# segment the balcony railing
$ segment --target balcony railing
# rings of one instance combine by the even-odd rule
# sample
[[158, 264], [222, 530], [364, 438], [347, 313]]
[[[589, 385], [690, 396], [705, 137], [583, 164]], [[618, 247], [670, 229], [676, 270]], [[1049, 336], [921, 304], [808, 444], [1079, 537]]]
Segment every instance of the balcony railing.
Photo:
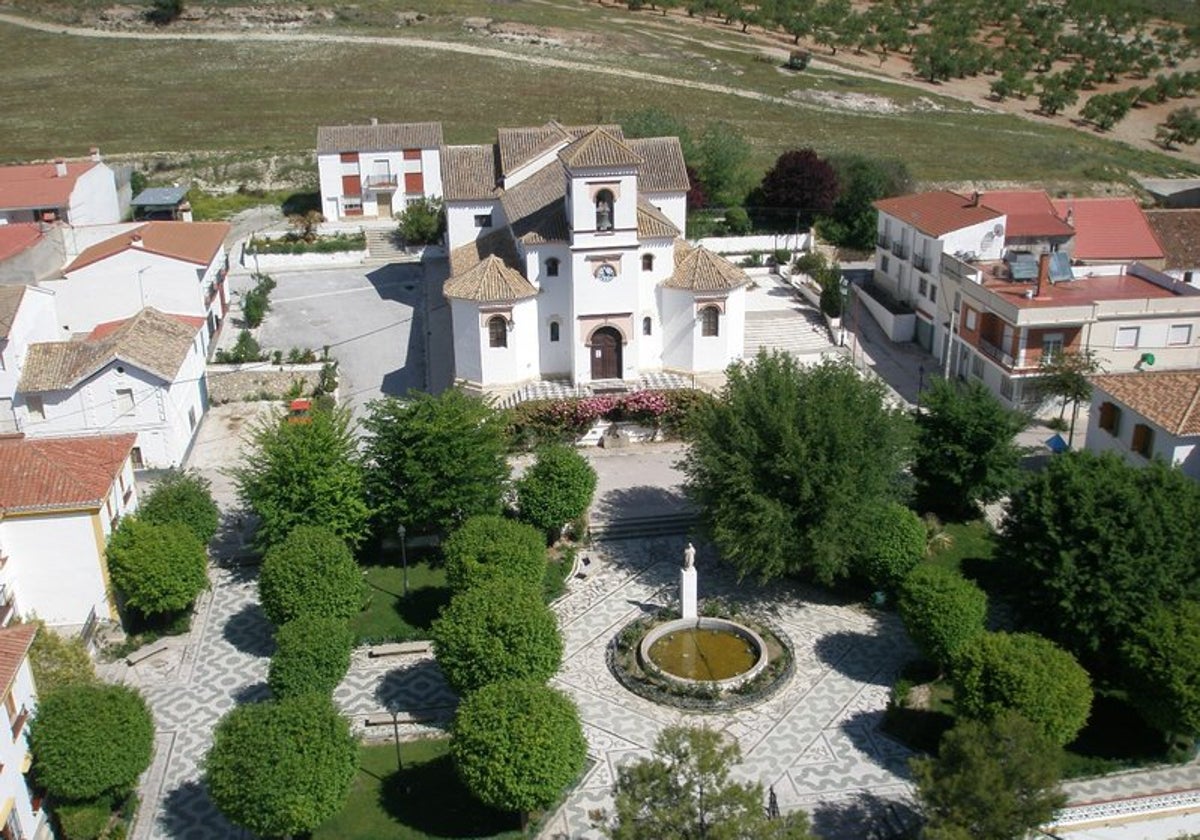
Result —
[[369, 189], [388, 188], [395, 188], [398, 184], [398, 176], [393, 174], [378, 174], [374, 175], [369, 175], [364, 178], [364, 186]]
[[901, 259], [906, 259], [908, 255], [908, 250], [899, 240], [892, 243], [891, 248], [893, 255]]
[[878, 247], [886, 250], [889, 245], [889, 241], [887, 236], [883, 234], [877, 235], [876, 244]]
[[1015, 360], [1013, 356], [996, 346], [986, 339], [980, 338], [977, 346], [984, 355], [1006, 368], [1010, 370], [1015, 367]]
[[924, 254], [914, 254], [912, 258], [912, 264], [918, 271], [927, 272], [930, 270], [930, 261]]

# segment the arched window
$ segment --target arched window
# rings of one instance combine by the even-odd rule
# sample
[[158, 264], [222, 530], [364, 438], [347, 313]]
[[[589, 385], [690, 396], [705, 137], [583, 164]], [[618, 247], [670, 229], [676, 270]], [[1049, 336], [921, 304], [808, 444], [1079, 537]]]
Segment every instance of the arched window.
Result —
[[556, 258], [550, 258], [546, 260], [545, 267], [546, 276], [553, 277], [559, 276], [560, 260]]
[[596, 231], [611, 231], [613, 228], [613, 219], [614, 195], [610, 190], [604, 189], [598, 192], [595, 199], [596, 213]]
[[643, 335], [648, 336], [652, 335], [652, 319], [648, 316], [643, 318], [642, 323], [642, 331]]
[[488, 320], [489, 346], [493, 348], [506, 348], [507, 344], [508, 324], [506, 318], [500, 315], [495, 315]]
[[647, 253], [642, 256], [642, 271], [652, 271], [654, 266], [654, 255]]
[[560, 323], [557, 321], [552, 321], [549, 325], [549, 340], [552, 342], [558, 342], [560, 339]]
[[717, 307], [713, 306], [709, 306], [702, 309], [700, 313], [701, 325], [701, 335], [704, 337], [715, 337], [719, 335], [719, 311]]

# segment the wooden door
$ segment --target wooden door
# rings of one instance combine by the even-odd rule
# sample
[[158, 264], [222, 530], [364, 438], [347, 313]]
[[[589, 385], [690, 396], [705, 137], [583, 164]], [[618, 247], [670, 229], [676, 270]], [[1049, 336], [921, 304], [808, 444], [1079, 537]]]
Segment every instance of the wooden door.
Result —
[[600, 379], [622, 379], [622, 343], [620, 334], [612, 327], [604, 327], [599, 329], [593, 334], [591, 348], [591, 375], [593, 380]]
[[381, 218], [390, 218], [393, 216], [392, 193], [380, 193], [377, 195], [378, 209], [378, 216]]

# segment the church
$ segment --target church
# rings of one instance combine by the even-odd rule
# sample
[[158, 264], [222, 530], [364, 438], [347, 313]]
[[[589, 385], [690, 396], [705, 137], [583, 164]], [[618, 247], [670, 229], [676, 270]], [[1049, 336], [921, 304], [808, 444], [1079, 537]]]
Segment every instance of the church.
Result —
[[653, 374], [717, 374], [743, 355], [746, 273], [716, 254], [685, 242], [688, 177], [678, 138], [626, 139], [619, 125], [570, 127], [551, 122], [538, 128], [500, 128], [496, 144], [441, 147], [441, 183], [446, 211], [449, 275], [442, 289], [451, 307], [456, 378], [465, 388], [502, 396], [532, 382], [551, 381], [615, 390], [634, 387]]

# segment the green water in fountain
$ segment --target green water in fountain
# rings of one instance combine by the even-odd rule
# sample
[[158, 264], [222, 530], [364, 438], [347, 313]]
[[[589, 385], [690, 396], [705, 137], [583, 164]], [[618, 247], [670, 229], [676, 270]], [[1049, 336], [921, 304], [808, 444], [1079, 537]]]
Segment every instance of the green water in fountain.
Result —
[[750, 643], [740, 635], [724, 630], [690, 628], [667, 634], [653, 643], [648, 652], [651, 660], [665, 671], [678, 677], [699, 681], [717, 681], [733, 678], [750, 670], [757, 660], [757, 655]]

